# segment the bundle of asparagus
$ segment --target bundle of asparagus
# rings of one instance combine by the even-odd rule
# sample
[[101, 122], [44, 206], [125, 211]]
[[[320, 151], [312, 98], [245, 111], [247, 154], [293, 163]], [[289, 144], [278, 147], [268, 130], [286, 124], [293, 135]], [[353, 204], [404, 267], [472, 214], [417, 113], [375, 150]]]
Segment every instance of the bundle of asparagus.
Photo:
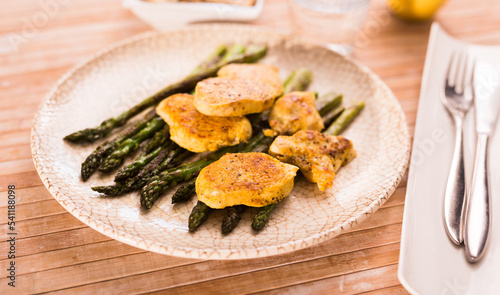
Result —
[[[340, 105], [342, 97], [340, 95], [340, 101], [337, 107], [333, 107], [331, 111], [325, 114], [325, 110], [324, 108], [319, 111], [323, 118], [325, 126], [329, 126], [324, 133], [331, 135], [338, 135], [354, 120], [364, 107], [364, 103], [362, 102], [355, 105], [349, 108], [344, 110]], [[254, 216], [252, 224], [252, 229], [256, 231], [260, 231], [264, 228], [277, 204], [271, 204], [264, 207]], [[332, 106], [336, 104], [335, 99], [332, 104]]]
[[[268, 122], [262, 113], [252, 120], [255, 130], [257, 129], [259, 133], [250, 139], [248, 143], [224, 148], [211, 154], [207, 157], [198, 161], [165, 171], [153, 177], [141, 190], [141, 206], [149, 210], [155, 201], [161, 196], [163, 192], [183, 182], [186, 182], [177, 189], [172, 197], [172, 204], [189, 200], [195, 193], [195, 179], [199, 172], [205, 167], [214, 162], [227, 153], [242, 152], [266, 152], [274, 138], [270, 137], [266, 137], [260, 132]], [[322, 101], [329, 100], [331, 101], [319, 109], [319, 113], [323, 118], [325, 126], [342, 130], [354, 119], [355, 115], [348, 115], [359, 109], [358, 107], [346, 110], [341, 106], [342, 100], [342, 96], [333, 95], [329, 93]], [[304, 69], [300, 69], [292, 73], [285, 81], [284, 89], [288, 92], [306, 90], [310, 83], [312, 75], [310, 71]], [[193, 232], [207, 219], [209, 214], [213, 209], [199, 201], [193, 209], [189, 219], [189, 229]], [[228, 234], [235, 228], [241, 218], [240, 214], [244, 211], [245, 206], [236, 206], [228, 209], [227, 215], [223, 218], [222, 229], [223, 234]], [[274, 204], [262, 208], [260, 212], [254, 216], [252, 227], [257, 231], [263, 229], [276, 205]]]
[[[325, 126], [329, 126], [325, 132], [330, 135], [337, 135], [347, 127], [355, 118], [364, 107], [364, 103], [359, 103], [354, 106], [344, 110], [341, 105], [342, 101], [342, 96], [337, 96], [318, 111], [323, 119]], [[189, 230], [193, 232], [205, 221], [213, 210], [199, 200], [193, 209], [189, 218]], [[237, 225], [241, 218], [240, 214], [245, 210], [241, 208], [246, 206], [236, 206], [228, 209], [228, 213], [224, 216], [221, 229], [224, 235], [230, 233]], [[261, 208], [257, 214], [253, 216], [252, 229], [256, 231], [260, 231], [264, 228], [277, 204], [271, 204]], [[266, 137], [261, 142], [262, 148], [259, 150], [248, 150], [251, 151], [266, 152], [274, 139], [273, 137]], [[252, 139], [260, 140], [257, 136]], [[183, 189], [182, 185], [179, 189]]]
[[218, 70], [225, 65], [232, 63], [250, 63], [255, 62], [262, 58], [267, 53], [267, 47], [262, 45], [251, 45], [247, 47], [240, 45], [234, 45], [228, 49], [223, 44], [211, 54], [208, 59], [203, 62], [189, 74], [186, 78], [163, 89], [116, 117], [110, 118], [102, 122], [99, 126], [78, 131], [66, 136], [65, 140], [78, 143], [85, 142], [93, 142], [99, 139], [104, 138], [114, 129], [125, 125], [129, 120], [143, 111], [157, 104], [166, 97], [176, 93], [188, 93], [193, 90], [198, 82], [209, 77], [215, 76]]
[[[141, 206], [149, 210], [155, 201], [167, 190], [182, 183], [172, 196], [172, 203], [186, 202], [195, 194], [195, 180], [201, 170], [227, 153], [258, 152], [266, 152], [274, 139], [273, 137], [266, 137], [261, 131], [268, 126], [266, 112], [249, 116], [254, 130], [254, 135], [247, 143], [226, 147], [211, 153], [201, 160], [186, 164], [180, 164], [194, 153], [185, 150], [169, 139], [169, 128], [153, 109], [145, 114], [143, 119], [110, 141], [102, 144], [82, 163], [81, 172], [82, 178], [85, 182], [95, 171], [110, 172], [122, 164], [125, 158], [131, 155], [142, 145], [144, 150], [133, 162], [119, 170], [115, 177], [115, 185], [91, 187], [93, 190], [109, 196], [117, 196], [137, 190], [141, 190]], [[125, 125], [131, 118], [156, 105], [165, 98], [176, 93], [192, 91], [198, 82], [208, 77], [214, 76], [221, 67], [230, 63], [256, 62], [266, 54], [266, 47], [255, 45], [245, 47], [236, 44], [229, 48], [222, 44], [210, 56], [199, 65], [184, 79], [167, 87], [118, 116], [104, 121], [97, 127], [81, 130], [66, 136], [65, 140], [77, 143], [92, 142], [107, 136], [115, 129]], [[325, 105], [320, 107], [319, 112], [327, 129], [325, 133], [332, 135], [339, 134], [357, 115], [363, 107], [362, 103], [346, 110], [341, 105], [342, 97], [329, 92], [323, 97], [323, 101], [330, 101]], [[291, 73], [284, 83], [284, 92], [303, 91], [307, 89], [311, 81], [312, 73], [304, 68]], [[236, 227], [246, 206], [241, 205], [228, 208], [222, 223], [222, 234], [228, 234]], [[193, 209], [189, 218], [189, 229], [192, 233], [207, 219], [212, 209], [199, 201]], [[265, 226], [277, 204], [273, 204], [264, 207], [253, 217], [252, 228], [258, 232]]]
[[[272, 138], [266, 137], [260, 132], [266, 125], [267, 121], [261, 112], [252, 120], [254, 133], [257, 133], [249, 142], [235, 146], [226, 147], [212, 154], [206, 158], [191, 164], [187, 164], [182, 167], [166, 171], [154, 177], [141, 191], [141, 204], [145, 209], [150, 209], [155, 201], [159, 198], [164, 191], [173, 186], [184, 181], [189, 180], [196, 177], [201, 170], [227, 153], [259, 151], [267, 151], [268, 146], [272, 143]], [[310, 71], [304, 69], [300, 69], [291, 73], [284, 83], [284, 88], [286, 92], [299, 91], [306, 90], [311, 81], [312, 75]], [[181, 186], [174, 194], [176, 196], [174, 204], [180, 200], [188, 200], [192, 195], [193, 189], [189, 189], [184, 186], [190, 186], [190, 183]], [[191, 193], [189, 197], [187, 195]]]
[[[161, 157], [171, 159], [160, 165], [164, 169], [169, 165], [165, 163], [170, 162], [183, 150], [179, 147], [174, 147], [165, 143], [168, 139], [168, 129], [163, 120], [158, 117], [153, 109], [145, 114], [143, 119], [112, 140], [102, 144], [88, 156], [81, 166], [81, 177], [84, 182], [96, 171], [110, 172], [122, 164], [124, 159], [136, 151], [143, 142], [150, 140], [145, 147], [144, 152], [138, 159], [118, 173], [115, 180], [128, 183], [127, 190], [121, 187], [120, 194], [138, 186], [136, 179], [133, 186], [131, 178], [138, 174], [144, 175], [152, 172], [142, 171], [148, 163], [153, 162], [158, 166], [163, 162], [156, 158]], [[260, 45], [251, 45], [246, 47], [237, 44], [228, 48], [226, 45], [221, 45], [205, 60], [201, 63], [184, 79], [165, 88], [116, 117], [110, 118], [102, 122], [99, 126], [78, 131], [66, 136], [65, 140], [76, 143], [93, 142], [109, 135], [111, 131], [124, 125], [132, 118], [146, 110], [153, 107], [165, 98], [175, 93], [192, 91], [198, 82], [208, 77], [214, 76], [222, 66], [232, 63], [250, 63], [258, 61], [266, 54], [267, 47]], [[158, 170], [150, 165], [149, 170]], [[113, 191], [117, 194], [118, 190]]]

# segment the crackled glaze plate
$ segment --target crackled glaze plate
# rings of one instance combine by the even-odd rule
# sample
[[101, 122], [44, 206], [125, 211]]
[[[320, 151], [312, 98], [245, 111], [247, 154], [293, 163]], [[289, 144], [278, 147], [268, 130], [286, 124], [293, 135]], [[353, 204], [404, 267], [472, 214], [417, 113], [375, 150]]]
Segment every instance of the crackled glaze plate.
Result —
[[[327, 49], [286, 36], [253, 27], [234, 25], [202, 25], [165, 33], [147, 33], [128, 40], [101, 52], [72, 70], [61, 79], [40, 107], [33, 124], [31, 145], [34, 162], [41, 179], [57, 201], [82, 222], [104, 234], [132, 246], [164, 254], [194, 258], [221, 259], [241, 259], [267, 256], [293, 251], [313, 245], [334, 237], [366, 219], [388, 199], [397, 186], [406, 170], [410, 149], [408, 132], [403, 112], [395, 97], [384, 83], [365, 67]], [[268, 54], [261, 62], [277, 66], [283, 79], [293, 70], [302, 67], [310, 69], [315, 75], [310, 89], [322, 93], [333, 91], [344, 94], [345, 105], [361, 100], [366, 102], [365, 110], [343, 134], [353, 142], [359, 156], [338, 172], [332, 188], [322, 192], [301, 177], [289, 197], [279, 204], [266, 228], [256, 235], [251, 229], [251, 216], [257, 211], [247, 210], [238, 226], [230, 235], [223, 237], [219, 231], [223, 213], [217, 211], [193, 234], [188, 232], [187, 222], [190, 211], [196, 202], [195, 198], [184, 204], [171, 205], [171, 191], [166, 194], [148, 211], [140, 209], [138, 193], [112, 198], [103, 197], [91, 190], [90, 186], [112, 184], [112, 176], [93, 175], [85, 184], [80, 178], [80, 164], [97, 145], [76, 145], [65, 142], [62, 138], [71, 132], [96, 125], [106, 118], [118, 114], [167, 85], [184, 77], [220, 43], [266, 43], [269, 47]]]

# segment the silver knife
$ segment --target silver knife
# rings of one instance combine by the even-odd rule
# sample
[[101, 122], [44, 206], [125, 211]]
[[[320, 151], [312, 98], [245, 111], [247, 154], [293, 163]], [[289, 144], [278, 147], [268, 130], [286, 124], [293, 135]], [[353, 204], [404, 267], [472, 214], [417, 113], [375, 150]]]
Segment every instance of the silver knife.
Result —
[[489, 180], [488, 161], [489, 139], [495, 127], [499, 113], [500, 105], [500, 74], [495, 68], [484, 62], [477, 62], [474, 74], [475, 110], [477, 139], [472, 183], [469, 192], [467, 208], [464, 229], [464, 240], [466, 252], [466, 256], [469, 262], [474, 263], [479, 261], [484, 255], [490, 233], [491, 221], [491, 210], [490, 203], [491, 193]]

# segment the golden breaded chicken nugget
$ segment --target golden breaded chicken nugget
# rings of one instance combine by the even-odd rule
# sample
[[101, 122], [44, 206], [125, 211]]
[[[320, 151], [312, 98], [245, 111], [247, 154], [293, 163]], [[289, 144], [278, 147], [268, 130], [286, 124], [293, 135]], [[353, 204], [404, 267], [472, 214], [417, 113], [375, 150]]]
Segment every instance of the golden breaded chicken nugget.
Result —
[[304, 176], [310, 181], [316, 183], [322, 192], [333, 185], [333, 180], [337, 171], [357, 156], [356, 152], [351, 141], [341, 136], [330, 136], [316, 131], [308, 130], [303, 130], [296, 133], [292, 136], [278, 136], [269, 148], [269, 153], [284, 162], [297, 165]]
[[197, 111], [193, 105], [194, 96], [187, 94], [175, 94], [163, 100], [156, 108], [157, 114], [166, 121], [170, 128], [170, 136], [172, 140], [182, 147], [190, 151], [199, 153], [207, 151], [215, 151], [222, 147], [235, 145], [248, 140], [252, 134], [252, 128], [249, 120], [243, 116], [237, 117], [215, 117], [207, 116]]
[[196, 192], [198, 196], [198, 200], [213, 208], [218, 209], [236, 205], [245, 205], [255, 207], [262, 207], [270, 204], [277, 203], [289, 195], [293, 188], [294, 184], [294, 178], [298, 169], [296, 166], [283, 163], [272, 157], [267, 154], [261, 153], [238, 153], [236, 154], [226, 154], [217, 161], [204, 168], [200, 173], [196, 181]]

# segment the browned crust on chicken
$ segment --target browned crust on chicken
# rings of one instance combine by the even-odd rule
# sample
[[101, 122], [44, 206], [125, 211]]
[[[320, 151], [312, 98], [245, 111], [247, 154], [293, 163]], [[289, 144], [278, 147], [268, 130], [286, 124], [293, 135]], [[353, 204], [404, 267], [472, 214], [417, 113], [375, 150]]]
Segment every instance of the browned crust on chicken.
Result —
[[269, 65], [263, 64], [230, 64], [221, 68], [218, 72], [218, 77], [245, 79], [256, 80], [266, 84], [272, 85], [275, 92], [272, 96], [277, 97], [283, 93], [283, 83], [279, 76], [279, 71], [277, 67]]
[[321, 131], [324, 127], [323, 121], [315, 106], [315, 95], [311, 92], [291, 92], [277, 99], [269, 115], [269, 123], [272, 129], [279, 134], [286, 134], [291, 135], [300, 130], [312, 130]]
[[232, 64], [221, 68], [218, 73], [219, 77], [206, 79], [198, 83], [196, 87], [195, 102], [195, 107], [202, 113], [211, 116], [240, 116], [253, 113], [258, 113], [271, 108], [275, 100], [283, 91], [283, 87], [276, 67], [259, 64]]
[[261, 112], [270, 108], [274, 102], [275, 97], [271, 86], [255, 80], [222, 78], [209, 78], [198, 83], [196, 87], [195, 102], [195, 106], [201, 113], [212, 116], [240, 116], [248, 114]]
[[187, 94], [177, 94], [169, 97], [162, 101], [156, 108], [158, 114], [166, 121], [170, 128], [170, 133], [171, 139], [182, 147], [190, 151], [198, 153], [208, 151], [214, 151], [222, 147], [234, 145], [248, 140], [252, 134], [252, 130], [251, 125], [248, 119], [244, 117], [215, 117], [207, 116], [199, 112], [194, 108], [193, 104], [194, 96]]
[[316, 131], [308, 130], [298, 132], [292, 136], [278, 136], [269, 148], [269, 153], [284, 162], [298, 166], [303, 174], [309, 181], [317, 183], [320, 190], [323, 191], [333, 185], [333, 180], [337, 171], [356, 157], [356, 152], [351, 141], [341, 136], [330, 136]]
[[200, 173], [196, 181], [196, 190], [199, 200], [212, 208], [223, 208], [236, 205], [245, 205], [255, 207], [260, 207], [279, 202], [289, 194], [293, 188], [297, 167], [283, 163], [268, 155], [263, 153], [239, 153], [237, 154], [226, 154], [217, 161], [204, 168]]

